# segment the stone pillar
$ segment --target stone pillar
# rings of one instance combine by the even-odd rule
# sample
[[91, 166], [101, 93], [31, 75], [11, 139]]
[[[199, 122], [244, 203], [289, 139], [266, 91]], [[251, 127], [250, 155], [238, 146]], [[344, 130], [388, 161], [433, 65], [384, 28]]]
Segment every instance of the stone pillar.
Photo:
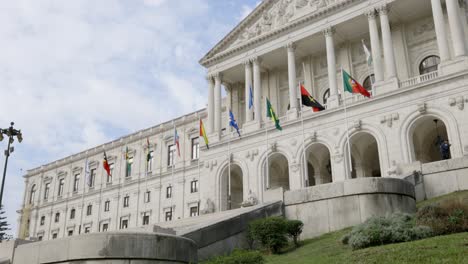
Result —
[[214, 132], [220, 135], [221, 129], [221, 109], [222, 105], [221, 90], [221, 73], [218, 73], [214, 75], [215, 84], [214, 91]]
[[366, 13], [366, 14], [368, 18], [369, 26], [370, 40], [371, 44], [371, 48], [373, 63], [375, 79], [376, 83], [377, 82], [383, 81], [382, 58], [381, 54], [380, 41], [377, 25], [376, 16], [377, 16], [374, 10], [372, 10]]
[[396, 77], [396, 66], [395, 61], [394, 50], [392, 40], [391, 32], [388, 15], [388, 7], [385, 5], [381, 6], [378, 10], [379, 12], [381, 25], [384, 55], [385, 62], [387, 75], [386, 78], [391, 79]]
[[288, 62], [288, 73], [289, 87], [290, 111], [293, 112], [297, 113], [298, 109], [297, 91], [296, 76], [296, 72], [295, 51], [295, 45], [292, 43], [288, 43], [286, 47], [287, 48]]
[[459, 5], [458, 0], [446, 0], [447, 11], [448, 15], [449, 22], [455, 57], [464, 56], [466, 55], [466, 51], [464, 31], [459, 11]]
[[253, 75], [254, 83], [254, 118], [256, 122], [262, 122], [262, 109], [261, 104], [262, 94], [261, 75], [260, 62], [260, 58], [255, 57], [252, 61], [253, 65], [253, 69], [254, 77]]
[[245, 100], [245, 123], [252, 121], [252, 113], [250, 108], [249, 107], [249, 103], [250, 89], [252, 86], [252, 69], [251, 64], [249, 60], [248, 61], [244, 62], [245, 70]]
[[445, 28], [445, 24], [444, 17], [440, 0], [431, 0], [431, 3], [433, 16], [438, 47], [439, 53], [441, 60], [441, 62], [444, 62], [450, 59], [450, 55], [448, 47], [447, 36]]
[[213, 133], [214, 131], [214, 84], [213, 79], [211, 76], [207, 76], [206, 78], [208, 82], [208, 90], [209, 88], [208, 95], [208, 133]]
[[338, 93], [338, 89], [336, 77], [336, 59], [334, 43], [333, 35], [335, 30], [332, 28], [328, 28], [323, 31], [326, 41], [327, 62], [328, 70], [329, 86], [330, 92], [330, 96], [328, 99], [327, 108], [335, 108], [339, 106]]

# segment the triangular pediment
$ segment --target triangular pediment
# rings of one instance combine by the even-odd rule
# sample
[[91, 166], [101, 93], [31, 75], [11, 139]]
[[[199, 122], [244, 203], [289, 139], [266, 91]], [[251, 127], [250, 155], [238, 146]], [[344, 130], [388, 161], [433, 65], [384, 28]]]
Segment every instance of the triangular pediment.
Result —
[[238, 49], [253, 41], [267, 37], [286, 28], [298, 20], [306, 16], [313, 14], [319, 14], [331, 8], [339, 5], [349, 0], [265, 0], [259, 5], [225, 37], [199, 61], [204, 66], [206, 61], [222, 53]]

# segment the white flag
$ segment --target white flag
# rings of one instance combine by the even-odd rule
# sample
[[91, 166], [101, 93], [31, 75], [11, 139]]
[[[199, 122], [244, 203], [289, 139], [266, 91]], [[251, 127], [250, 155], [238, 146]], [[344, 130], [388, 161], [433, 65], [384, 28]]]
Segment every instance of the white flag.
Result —
[[362, 40], [362, 43], [364, 51], [366, 55], [366, 59], [368, 66], [371, 66], [372, 62], [372, 57], [371, 53], [367, 47], [364, 42], [364, 40]]

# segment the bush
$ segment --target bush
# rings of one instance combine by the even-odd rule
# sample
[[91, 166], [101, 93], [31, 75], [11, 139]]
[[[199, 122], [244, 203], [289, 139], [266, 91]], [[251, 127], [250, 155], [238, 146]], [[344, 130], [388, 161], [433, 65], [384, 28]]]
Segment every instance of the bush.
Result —
[[253, 238], [258, 241], [273, 254], [279, 253], [282, 248], [287, 245], [287, 241], [286, 232], [287, 234], [286, 223], [287, 223], [285, 219], [281, 217], [268, 217], [270, 218], [259, 219], [254, 221], [250, 223], [249, 228]]
[[298, 220], [288, 220], [286, 223], [286, 231], [287, 233], [293, 240], [295, 247], [299, 247], [298, 238], [302, 232], [302, 229], [304, 225], [302, 221]]
[[216, 257], [205, 262], [203, 263], [208, 264], [263, 264], [265, 261], [263, 256], [260, 252], [256, 251], [253, 251], [236, 249], [230, 254], [232, 255]]
[[468, 231], [468, 204], [463, 203], [463, 201], [448, 201], [443, 203], [434, 205], [428, 205], [423, 207], [419, 209], [416, 215], [416, 220], [418, 224], [428, 226], [433, 230], [436, 235], [443, 235], [448, 234]]
[[406, 214], [397, 213], [392, 215], [389, 217], [373, 217], [369, 219], [364, 223], [354, 227], [350, 233], [342, 238], [342, 243], [351, 245], [352, 249], [357, 249], [386, 244], [411, 241], [429, 237], [433, 234], [430, 228], [425, 226], [416, 226], [413, 216]]

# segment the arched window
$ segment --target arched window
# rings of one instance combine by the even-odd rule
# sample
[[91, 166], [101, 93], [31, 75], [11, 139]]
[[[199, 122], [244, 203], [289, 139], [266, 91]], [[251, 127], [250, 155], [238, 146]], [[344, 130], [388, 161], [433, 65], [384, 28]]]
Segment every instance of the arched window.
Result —
[[330, 96], [330, 89], [328, 88], [323, 95], [322, 101], [323, 99], [323, 104], [327, 104], [328, 99]]
[[372, 84], [375, 83], [375, 76], [376, 75], [372, 74], [368, 76], [367, 76], [363, 82], [363, 86], [367, 91], [371, 91], [372, 89]]
[[440, 63], [440, 59], [438, 56], [432, 55], [431, 55], [422, 60], [422, 61], [419, 66], [419, 71], [421, 75], [424, 74], [438, 70], [438, 66]]
[[32, 204], [34, 201], [36, 189], [36, 185], [34, 185], [36, 184], [32, 185], [30, 192], [29, 200], [29, 204]]
[[70, 214], [70, 219], [74, 219], [75, 217], [76, 211], [73, 207], [73, 209], [71, 209]]

